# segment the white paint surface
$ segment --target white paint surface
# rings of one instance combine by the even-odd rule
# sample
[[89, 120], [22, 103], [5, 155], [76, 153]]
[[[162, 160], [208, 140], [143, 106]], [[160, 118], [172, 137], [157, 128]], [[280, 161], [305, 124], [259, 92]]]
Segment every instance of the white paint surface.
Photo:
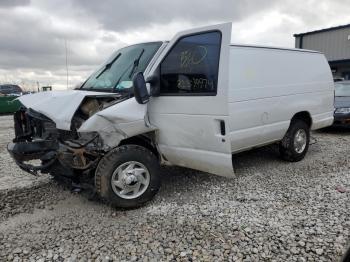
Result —
[[312, 129], [318, 129], [332, 124], [334, 107], [334, 86], [331, 72], [327, 61], [323, 54], [315, 52], [307, 52], [290, 49], [278, 49], [258, 47], [238, 46], [230, 46], [230, 69], [228, 89], [229, 96], [228, 100], [229, 112], [230, 137], [232, 153], [281, 140], [289, 127], [290, 121], [295, 114], [302, 111], [309, 112], [312, 118]]

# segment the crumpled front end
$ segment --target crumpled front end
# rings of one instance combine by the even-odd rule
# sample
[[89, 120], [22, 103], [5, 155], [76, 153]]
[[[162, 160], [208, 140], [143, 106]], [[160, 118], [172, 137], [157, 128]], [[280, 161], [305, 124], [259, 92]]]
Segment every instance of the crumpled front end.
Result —
[[92, 132], [79, 134], [75, 131], [69, 131], [57, 129], [55, 123], [44, 115], [30, 109], [23, 108], [14, 114], [15, 132], [15, 137], [12, 142], [8, 144], [8, 150], [20, 168], [32, 174], [36, 175], [39, 171], [43, 173], [55, 173], [54, 170], [67, 177], [71, 177], [78, 173], [87, 172], [95, 167], [103, 153], [103, 143], [97, 133]]
[[48, 92], [26, 96], [20, 100], [24, 107], [14, 114], [15, 132], [15, 138], [8, 146], [8, 151], [21, 169], [35, 175], [39, 172], [69, 177], [78, 177], [84, 174], [91, 174], [91, 178], [99, 161], [107, 152], [116, 147], [125, 139], [154, 130], [145, 119], [147, 106], [138, 104], [135, 99], [115, 93], [109, 94], [81, 91], [70, 91], [64, 94], [57, 92]]

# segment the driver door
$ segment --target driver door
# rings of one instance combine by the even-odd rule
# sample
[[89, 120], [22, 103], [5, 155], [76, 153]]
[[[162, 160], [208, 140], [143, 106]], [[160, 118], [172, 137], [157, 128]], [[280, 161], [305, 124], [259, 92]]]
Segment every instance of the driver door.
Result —
[[231, 34], [231, 23], [216, 25], [178, 33], [169, 43], [157, 59], [148, 75], [158, 74], [160, 86], [159, 96], [151, 98], [148, 104], [148, 114], [150, 123], [158, 129], [157, 137], [159, 149], [164, 158], [172, 164], [224, 176], [234, 176], [233, 171], [231, 149], [229, 134], [228, 107], [228, 85], [229, 49]]

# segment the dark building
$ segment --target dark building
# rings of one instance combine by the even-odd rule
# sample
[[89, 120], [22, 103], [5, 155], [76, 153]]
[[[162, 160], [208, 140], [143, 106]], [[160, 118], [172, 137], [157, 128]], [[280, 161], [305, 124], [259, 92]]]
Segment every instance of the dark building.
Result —
[[319, 51], [325, 54], [325, 55], [328, 60], [335, 78], [342, 78], [350, 80], [350, 24], [345, 25], [319, 30], [297, 34], [294, 35], [295, 39], [295, 47], [297, 48], [313, 50]]

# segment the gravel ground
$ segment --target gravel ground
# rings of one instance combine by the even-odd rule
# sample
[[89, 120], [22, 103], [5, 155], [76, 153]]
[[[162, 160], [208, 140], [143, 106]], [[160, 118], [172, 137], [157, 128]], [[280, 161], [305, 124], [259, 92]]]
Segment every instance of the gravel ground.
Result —
[[311, 146], [306, 158], [300, 163], [287, 163], [279, 160], [276, 148], [272, 146], [251, 151], [235, 156], [234, 162], [237, 179], [228, 179], [180, 168], [162, 168], [164, 179], [162, 189], [152, 202], [141, 208], [129, 211], [114, 209], [98, 201], [89, 201], [86, 193], [72, 194], [67, 187], [57, 184], [46, 177], [33, 185], [33, 178], [21, 172], [7, 156], [3, 147], [12, 136], [12, 131], [8, 118], [0, 118], [1, 168], [0, 181], [0, 261], [12, 260], [67, 261], [81, 260], [152, 261], [166, 260], [187, 261], [195, 260], [208, 261], [338, 261], [349, 244], [350, 236], [350, 168], [349, 153], [350, 131], [338, 130], [317, 132], [313, 134], [318, 142]]

